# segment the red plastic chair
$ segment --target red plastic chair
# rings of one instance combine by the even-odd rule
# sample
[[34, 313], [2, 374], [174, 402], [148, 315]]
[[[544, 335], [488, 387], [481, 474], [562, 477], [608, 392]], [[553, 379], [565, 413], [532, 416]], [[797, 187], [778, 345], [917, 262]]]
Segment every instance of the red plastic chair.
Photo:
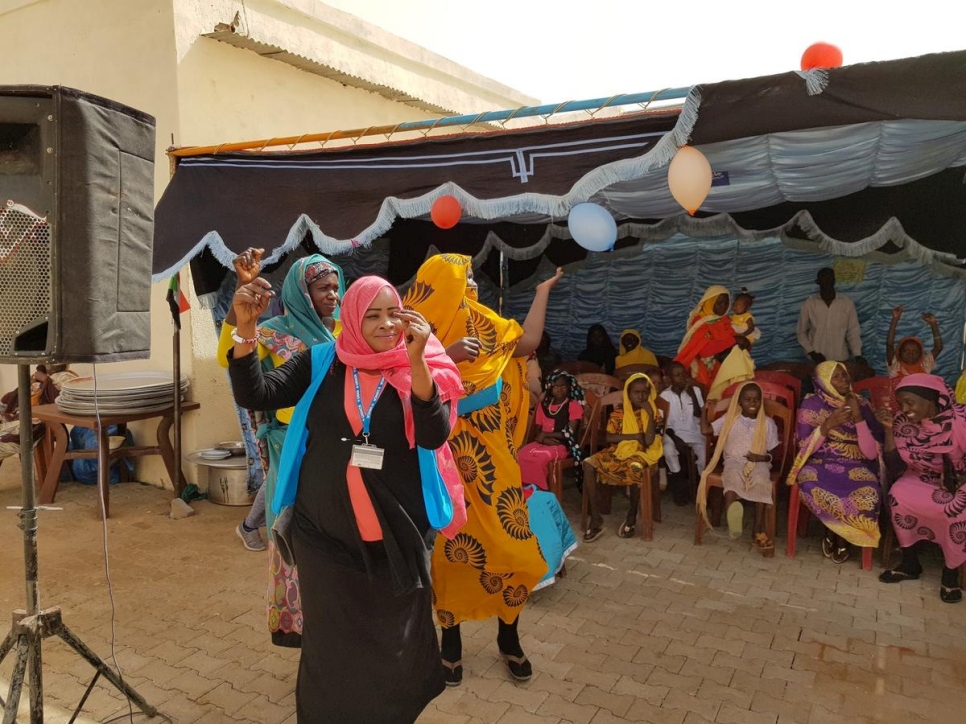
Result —
[[793, 410], [797, 410], [800, 404], [802, 395], [802, 382], [801, 380], [786, 372], [774, 370], [755, 370], [755, 380], [762, 382], [770, 382], [782, 385], [789, 388], [794, 394], [794, 399]]

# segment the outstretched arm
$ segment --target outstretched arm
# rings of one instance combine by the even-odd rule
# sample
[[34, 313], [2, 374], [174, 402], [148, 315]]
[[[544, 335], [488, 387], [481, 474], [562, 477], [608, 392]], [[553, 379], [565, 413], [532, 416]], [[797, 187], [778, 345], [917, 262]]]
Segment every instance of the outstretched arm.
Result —
[[939, 331], [938, 321], [934, 314], [926, 312], [922, 315], [922, 319], [931, 327], [934, 342], [933, 353], [933, 358], [936, 359], [943, 349], [943, 343], [940, 330]]
[[514, 353], [514, 357], [526, 357], [538, 348], [543, 334], [548, 301], [550, 292], [563, 275], [563, 269], [558, 267], [554, 276], [537, 285], [533, 302], [525, 320], [523, 324], [523, 336], [518, 340]]
[[897, 326], [903, 310], [903, 306], [901, 305], [893, 309], [891, 321], [886, 340], [886, 354], [887, 364], [892, 364], [895, 357], [895, 337]]

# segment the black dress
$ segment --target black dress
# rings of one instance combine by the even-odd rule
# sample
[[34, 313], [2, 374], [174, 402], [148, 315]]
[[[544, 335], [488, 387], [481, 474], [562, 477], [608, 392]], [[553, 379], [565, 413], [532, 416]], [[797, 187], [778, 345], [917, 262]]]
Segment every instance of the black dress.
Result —
[[[299, 722], [337, 722], [396, 723], [414, 721], [427, 704], [446, 687], [433, 620], [429, 560], [435, 533], [429, 528], [421, 488], [417, 454], [406, 441], [402, 403], [396, 391], [387, 384], [372, 413], [370, 442], [386, 450], [382, 470], [361, 469], [362, 477], [385, 536], [380, 543], [361, 540], [349, 497], [345, 472], [356, 437], [343, 410], [347, 368], [335, 360], [310, 407], [307, 420], [308, 440], [301, 466], [294, 510], [293, 536], [304, 620], [296, 699]], [[273, 371], [263, 372], [254, 354], [230, 362], [231, 383], [238, 405], [252, 410], [279, 409], [295, 405], [311, 382], [311, 354], [305, 352]], [[450, 434], [448, 407], [436, 395], [429, 401], [411, 400], [417, 445], [436, 450]]]

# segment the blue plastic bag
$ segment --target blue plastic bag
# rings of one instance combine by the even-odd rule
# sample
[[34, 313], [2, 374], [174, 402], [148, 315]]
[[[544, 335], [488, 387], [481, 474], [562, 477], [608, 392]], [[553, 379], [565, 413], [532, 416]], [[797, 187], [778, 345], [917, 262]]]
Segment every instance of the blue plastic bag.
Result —
[[[77, 482], [88, 485], [96, 485], [98, 481], [98, 461], [94, 459], [75, 459], [70, 462], [72, 475]], [[85, 450], [97, 448], [97, 433], [92, 429], [80, 426], [74, 426], [70, 433], [68, 450]], [[128, 458], [117, 462], [111, 466], [109, 480], [111, 484], [117, 484], [120, 480], [120, 465], [126, 465], [129, 473], [133, 474], [133, 462]], [[125, 433], [124, 446], [133, 446], [133, 437], [129, 429]], [[112, 436], [118, 435], [118, 426], [109, 426], [107, 435]]]

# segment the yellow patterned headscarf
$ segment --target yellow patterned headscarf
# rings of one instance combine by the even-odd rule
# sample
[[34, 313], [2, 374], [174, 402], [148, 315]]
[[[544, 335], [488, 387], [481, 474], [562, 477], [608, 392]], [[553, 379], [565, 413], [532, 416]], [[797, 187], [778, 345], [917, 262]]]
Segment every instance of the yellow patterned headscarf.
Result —
[[467, 270], [471, 264], [471, 257], [457, 254], [438, 254], [426, 260], [418, 270], [415, 281], [405, 296], [404, 305], [422, 314], [429, 322], [435, 335], [446, 348], [463, 337], [473, 337], [479, 340], [481, 348], [479, 357], [474, 361], [464, 361], [458, 364], [467, 396], [495, 384], [513, 355], [517, 342], [524, 332], [517, 321], [504, 319], [477, 300], [467, 289]]
[[846, 368], [841, 362], [829, 360], [820, 363], [815, 367], [814, 374], [815, 380], [819, 391], [833, 407], [841, 407], [845, 403], [845, 398], [841, 393], [837, 392], [831, 382], [832, 376], [837, 368]]
[[637, 373], [632, 375], [626, 380], [623, 390], [623, 407], [624, 413], [623, 417], [621, 434], [625, 435], [632, 434], [639, 434], [645, 431], [641, 427], [641, 416], [649, 414], [642, 410], [638, 413], [635, 413], [629, 397], [629, 389], [633, 382], [640, 379], [646, 380], [650, 386], [650, 390], [648, 400], [651, 410], [655, 410], [656, 399], [657, 397], [656, 389], [649, 376], [643, 373]]

